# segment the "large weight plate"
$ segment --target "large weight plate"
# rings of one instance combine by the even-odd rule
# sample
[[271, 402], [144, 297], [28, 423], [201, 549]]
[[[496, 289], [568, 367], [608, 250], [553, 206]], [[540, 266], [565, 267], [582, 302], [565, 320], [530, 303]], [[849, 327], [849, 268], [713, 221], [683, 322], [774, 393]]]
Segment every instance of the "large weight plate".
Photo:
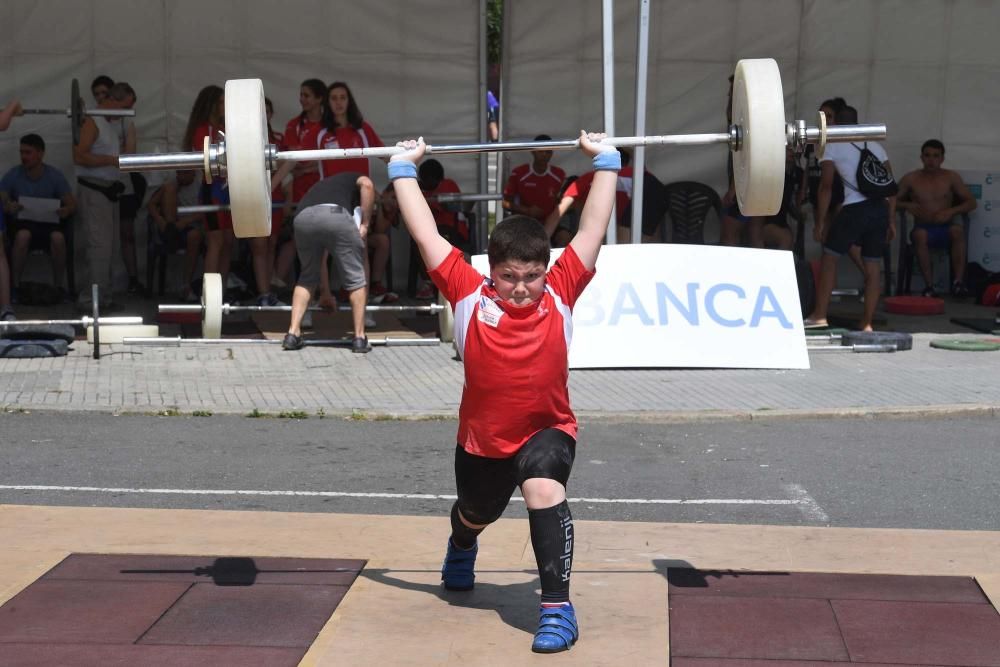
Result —
[[202, 293], [202, 306], [203, 310], [202, 329], [203, 338], [217, 339], [221, 337], [223, 294], [221, 274], [215, 273], [206, 273], [203, 278]]
[[733, 89], [733, 123], [742, 128], [741, 148], [733, 153], [735, 189], [741, 213], [747, 216], [768, 216], [777, 214], [780, 209], [784, 186], [786, 137], [785, 132], [784, 99], [779, 69], [774, 59], [739, 60], [735, 71]]
[[439, 337], [442, 342], [453, 342], [454, 338], [454, 315], [451, 304], [444, 298], [443, 294], [439, 293], [438, 303], [444, 307], [438, 312], [439, 324]]
[[270, 172], [266, 165], [265, 155], [268, 139], [263, 87], [260, 79], [227, 80], [225, 87], [225, 137], [227, 176], [234, 233], [239, 238], [269, 236], [271, 228], [271, 201]]
[[80, 97], [78, 80], [74, 78], [71, 83], [71, 97], [70, 101], [71, 119], [71, 128], [73, 145], [78, 145], [80, 138], [80, 132], [83, 120], [82, 111], [82, 98]]

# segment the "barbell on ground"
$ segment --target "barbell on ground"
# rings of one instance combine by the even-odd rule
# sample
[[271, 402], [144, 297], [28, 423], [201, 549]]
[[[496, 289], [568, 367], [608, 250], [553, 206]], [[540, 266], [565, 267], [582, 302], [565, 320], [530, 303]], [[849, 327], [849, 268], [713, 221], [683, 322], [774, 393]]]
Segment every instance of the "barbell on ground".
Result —
[[119, 117], [133, 117], [137, 114], [134, 109], [87, 109], [79, 93], [79, 82], [74, 78], [71, 83], [70, 105], [65, 108], [22, 108], [20, 113], [26, 115], [60, 115], [71, 119], [72, 136], [74, 145], [79, 143], [79, 134], [84, 116]]
[[[426, 199], [430, 201], [436, 201], [440, 203], [473, 203], [487, 201], [501, 201], [503, 197], [502, 193], [443, 193], [445, 194], [427, 195]], [[202, 213], [209, 213], [230, 211], [231, 206], [220, 204], [198, 204], [200, 205], [179, 206], [176, 213], [181, 216]], [[281, 209], [287, 205], [293, 208], [297, 208], [298, 202], [289, 203], [272, 201], [271, 206], [272, 210]]]
[[[617, 147], [725, 145], [732, 151], [736, 194], [742, 213], [749, 216], [775, 215], [780, 208], [785, 181], [786, 145], [800, 152], [807, 145], [885, 139], [887, 126], [880, 124], [864, 125], [808, 126], [805, 120], [785, 122], [784, 97], [778, 65], [771, 59], [740, 60], [733, 75], [732, 124], [725, 132], [697, 134], [604, 138], [603, 143]], [[120, 155], [119, 168], [123, 171], [202, 169], [208, 174], [228, 178], [234, 233], [239, 237], [257, 237], [270, 235], [271, 205], [270, 170], [280, 161], [307, 161], [358, 158], [387, 158], [405, 151], [399, 147], [282, 151], [269, 143], [262, 82], [258, 78], [226, 81], [225, 139], [216, 145], [206, 141], [202, 152]], [[427, 145], [427, 155], [576, 149], [579, 139], [564, 140], [438, 145]]]
[[[201, 304], [161, 304], [158, 308], [159, 314], [185, 314], [200, 315], [202, 319], [202, 336], [207, 339], [221, 339], [222, 316], [237, 312], [291, 312], [292, 306], [254, 306], [232, 305], [222, 301], [223, 297], [221, 275], [216, 273], [209, 273], [204, 275]], [[417, 312], [437, 314], [449, 309], [449, 306], [440, 304], [421, 305], [366, 305], [365, 312]], [[351, 307], [346, 305], [337, 307], [338, 312], [351, 312]], [[315, 306], [306, 308], [310, 311], [324, 311], [325, 309]]]
[[[220, 338], [185, 338], [177, 337], [125, 337], [122, 343], [128, 345], [174, 347], [185, 345], [249, 345], [282, 344], [282, 339]], [[368, 343], [373, 346], [385, 346], [389, 347], [404, 346], [432, 346], [440, 344], [440, 338], [398, 338], [389, 336], [381, 338], [369, 338]], [[318, 346], [327, 347], [352, 345], [353, 338], [340, 338], [336, 339], [304, 339], [303, 343], [307, 346]]]

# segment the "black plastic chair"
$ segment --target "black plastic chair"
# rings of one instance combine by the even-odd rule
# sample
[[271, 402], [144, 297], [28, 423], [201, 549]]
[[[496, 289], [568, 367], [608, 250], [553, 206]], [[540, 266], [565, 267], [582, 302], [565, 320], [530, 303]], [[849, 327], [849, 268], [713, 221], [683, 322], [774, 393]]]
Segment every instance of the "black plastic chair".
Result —
[[[902, 295], [910, 294], [913, 270], [916, 259], [916, 253], [912, 240], [909, 219], [905, 211], [897, 209], [898, 221], [897, 229], [900, 239], [898, 258], [896, 293]], [[936, 251], [944, 251], [948, 253], [950, 270], [949, 275], [949, 284], [952, 275], [954, 275], [954, 269], [951, 265], [950, 245], [933, 247], [929, 248], [932, 253]], [[967, 213], [962, 213], [962, 219], [966, 241], [966, 248], [968, 248], [968, 233], [971, 219]]]
[[[664, 189], [664, 195], [667, 205], [667, 213], [671, 222], [671, 243], [704, 244], [704, 229], [706, 218], [709, 212], [714, 210], [718, 219], [722, 219], [722, 206], [720, 197], [714, 189], [704, 183], [689, 181], [669, 183]], [[661, 238], [666, 243], [666, 227], [661, 225]]]

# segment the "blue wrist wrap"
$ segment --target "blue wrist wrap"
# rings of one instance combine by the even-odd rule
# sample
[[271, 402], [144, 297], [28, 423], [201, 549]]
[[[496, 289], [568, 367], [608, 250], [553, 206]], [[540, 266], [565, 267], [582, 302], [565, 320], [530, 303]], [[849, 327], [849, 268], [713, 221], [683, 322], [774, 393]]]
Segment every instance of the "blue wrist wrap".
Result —
[[416, 165], [408, 161], [400, 160], [398, 161], [390, 161], [388, 165], [388, 177], [393, 181], [400, 178], [417, 178], [417, 170]]
[[605, 170], [619, 171], [621, 168], [621, 154], [616, 150], [614, 151], [601, 152], [594, 156], [592, 163], [594, 171]]

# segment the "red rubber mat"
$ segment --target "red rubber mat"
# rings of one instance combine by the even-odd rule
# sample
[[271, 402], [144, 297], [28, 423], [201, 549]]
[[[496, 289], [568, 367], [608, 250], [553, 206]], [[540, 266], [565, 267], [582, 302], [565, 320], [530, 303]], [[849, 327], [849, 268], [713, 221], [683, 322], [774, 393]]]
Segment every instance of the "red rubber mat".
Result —
[[772, 572], [758, 573], [672, 569], [668, 570], [671, 666], [676, 667], [794, 667], [860, 664], [866, 665], [1000, 667], [1000, 616], [972, 578]]
[[883, 307], [886, 313], [909, 315], [935, 315], [945, 313], [944, 301], [940, 298], [916, 296], [894, 296], [883, 299]]
[[64, 664], [85, 665], [131, 664], [154, 665], [297, 665], [362, 569], [365, 561], [321, 559], [72, 554], [0, 608], [0, 660], [3, 664], [46, 665]]

